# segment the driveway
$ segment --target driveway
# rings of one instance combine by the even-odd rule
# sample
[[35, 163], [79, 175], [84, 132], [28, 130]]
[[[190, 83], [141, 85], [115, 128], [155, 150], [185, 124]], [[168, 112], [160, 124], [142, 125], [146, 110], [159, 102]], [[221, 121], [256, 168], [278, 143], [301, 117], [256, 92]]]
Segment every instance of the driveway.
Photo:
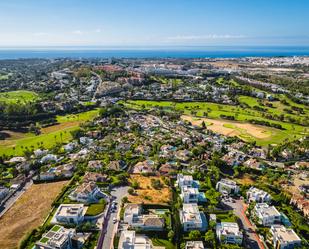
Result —
[[260, 239], [258, 235], [255, 231], [255, 227], [254, 227], [246, 216], [245, 213], [247, 206], [244, 202], [243, 200], [236, 199], [232, 199], [232, 201], [227, 200], [222, 200], [222, 203], [225, 209], [229, 210], [233, 210], [234, 214], [238, 217], [240, 218], [242, 229], [245, 231], [244, 236], [244, 243], [247, 248], [254, 249], [264, 249], [264, 246]]
[[111, 197], [112, 201], [116, 201], [117, 203], [117, 210], [113, 212], [111, 211], [110, 204], [112, 203], [109, 204], [106, 217], [104, 220], [102, 228], [101, 235], [99, 239], [97, 248], [100, 249], [108, 249], [113, 248], [113, 240], [114, 236], [117, 231], [118, 222], [114, 223], [112, 218], [117, 218], [115, 219], [119, 220], [118, 213], [120, 207], [121, 201], [122, 198], [127, 195], [127, 192], [129, 187], [128, 186], [124, 186], [122, 187], [114, 188], [111, 192]]

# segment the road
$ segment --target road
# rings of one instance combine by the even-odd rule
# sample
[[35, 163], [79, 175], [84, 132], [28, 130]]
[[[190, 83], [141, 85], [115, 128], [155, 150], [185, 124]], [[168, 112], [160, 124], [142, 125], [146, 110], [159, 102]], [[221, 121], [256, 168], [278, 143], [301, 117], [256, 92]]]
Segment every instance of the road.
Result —
[[117, 202], [117, 209], [115, 212], [111, 212], [110, 206], [109, 208], [108, 206], [108, 211], [102, 227], [101, 235], [99, 239], [97, 249], [108, 249], [113, 248], [113, 239], [116, 232], [116, 229], [118, 225], [118, 222], [116, 223], [113, 222], [113, 218], [115, 218], [119, 219], [119, 217], [117, 217], [122, 198], [127, 195], [128, 187], [129, 186], [126, 186], [122, 187], [114, 188], [111, 192], [111, 199]]
[[264, 249], [264, 246], [260, 239], [255, 231], [255, 228], [251, 223], [245, 214], [246, 208], [246, 204], [241, 200], [237, 199], [233, 199], [233, 201], [229, 201], [223, 200], [222, 203], [225, 208], [225, 209], [232, 210], [236, 216], [240, 218], [242, 224], [242, 228], [245, 232], [244, 237], [244, 244], [248, 247], [246, 248], [255, 249]]
[[14, 193], [4, 204], [5, 205], [0, 206], [0, 219], [10, 208], [18, 199], [33, 183], [33, 181], [31, 180], [27, 182], [26, 182], [25, 186], [19, 190]]

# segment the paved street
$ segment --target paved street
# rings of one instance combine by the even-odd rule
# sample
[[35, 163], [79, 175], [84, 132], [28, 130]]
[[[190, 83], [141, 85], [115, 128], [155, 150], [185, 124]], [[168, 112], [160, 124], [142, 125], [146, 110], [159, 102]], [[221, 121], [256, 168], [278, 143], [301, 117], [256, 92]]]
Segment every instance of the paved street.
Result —
[[[112, 198], [118, 203], [117, 206], [117, 210], [113, 212], [109, 209], [105, 223], [102, 228], [102, 233], [104, 233], [102, 249], [110, 249], [113, 245], [112, 244], [113, 238], [115, 234], [116, 230], [116, 225], [118, 224], [113, 222], [113, 218], [116, 218], [118, 213], [120, 203], [122, 198], [127, 195], [128, 187], [129, 186], [124, 186], [126, 187], [121, 187], [113, 189], [111, 193]], [[98, 247], [98, 249], [101, 249], [101, 248]], [[98, 246], [100, 243], [99, 241]]]
[[17, 200], [33, 183], [31, 179], [30, 181], [27, 182], [23, 188], [17, 191], [5, 202], [3, 206], [0, 207], [0, 218], [2, 217]]
[[264, 246], [260, 239], [256, 233], [254, 228], [245, 214], [246, 206], [243, 200], [234, 199], [231, 201], [222, 201], [222, 203], [225, 207], [226, 209], [233, 210], [234, 214], [238, 217], [240, 218], [242, 224], [242, 228], [245, 232], [244, 236], [245, 240], [245, 244], [247, 248], [254, 249], [264, 249]]

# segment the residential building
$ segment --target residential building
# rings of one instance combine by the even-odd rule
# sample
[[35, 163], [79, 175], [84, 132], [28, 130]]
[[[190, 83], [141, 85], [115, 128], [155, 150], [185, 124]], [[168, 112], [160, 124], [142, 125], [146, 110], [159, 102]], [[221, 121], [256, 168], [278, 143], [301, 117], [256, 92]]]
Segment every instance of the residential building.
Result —
[[183, 203], [198, 203], [199, 197], [199, 192], [198, 188], [188, 187], [190, 186], [185, 186], [183, 187], [182, 187], [180, 196], [181, 196]]
[[185, 249], [204, 249], [204, 245], [202, 241], [187, 241], [186, 244]]
[[153, 248], [151, 242], [151, 240], [147, 237], [143, 235], [136, 235], [135, 231], [125, 230], [121, 232], [121, 233], [118, 246], [118, 249], [151, 249]]
[[154, 161], [150, 160], [146, 160], [142, 162], [139, 162], [134, 166], [133, 171], [132, 173], [136, 174], [147, 173], [154, 173], [155, 170], [154, 163], [155, 165]]
[[199, 230], [203, 231], [206, 230], [207, 224], [206, 218], [204, 214], [203, 213], [199, 211], [198, 205], [195, 203], [189, 204], [184, 202], [182, 210], [180, 212], [180, 219], [183, 226], [183, 229], [186, 233], [186, 231], [195, 230]]
[[248, 202], [254, 202], [261, 203], [270, 202], [271, 198], [271, 197], [268, 193], [264, 191], [254, 187], [250, 187], [250, 188], [247, 192], [247, 198]]
[[281, 215], [279, 211], [273, 206], [270, 206], [266, 203], [258, 203], [255, 205], [254, 212], [254, 213], [257, 219], [258, 219], [258, 223], [263, 225], [264, 226], [271, 226], [271, 225], [280, 223], [281, 219]]
[[105, 194], [101, 192], [101, 191], [98, 187], [94, 182], [85, 182], [78, 186], [69, 196], [70, 199], [76, 201], [86, 203], [98, 202], [101, 198], [105, 197]]
[[272, 236], [272, 242], [275, 249], [291, 249], [301, 245], [301, 240], [297, 234], [295, 233], [293, 229], [287, 228], [282, 225], [275, 225], [271, 226], [270, 232]]
[[0, 201], [4, 199], [8, 194], [9, 193], [9, 189], [3, 186], [0, 186]]
[[301, 195], [295, 193], [291, 199], [290, 203], [294, 205], [300, 210], [302, 211], [305, 217], [309, 218], [309, 199], [306, 198]]
[[242, 244], [243, 238], [243, 233], [241, 232], [237, 223], [229, 222], [220, 222], [222, 223], [218, 223], [216, 227], [216, 231], [217, 237], [221, 243], [238, 244], [238, 245]]
[[51, 223], [55, 223], [72, 224], [79, 224], [84, 221], [84, 216], [87, 210], [87, 207], [82, 204], [61, 204], [58, 208], [51, 221]]
[[131, 226], [133, 228], [138, 228], [142, 230], [153, 231], [162, 231], [164, 228], [165, 223], [163, 218], [156, 214], [142, 214], [142, 206], [138, 204], [129, 204], [125, 206], [124, 215], [124, 222]]
[[179, 187], [181, 189], [185, 186], [190, 187], [194, 187], [198, 188], [199, 186], [199, 182], [195, 180], [192, 179], [194, 178], [190, 175], [177, 174], [179, 175], [177, 175], [177, 179], [176, 183]]
[[57, 225], [54, 225], [48, 232], [44, 234], [40, 240], [36, 242], [34, 248], [37, 249], [73, 249], [72, 243], [72, 239], [76, 234], [76, 233], [75, 229], [67, 229], [61, 226]]
[[239, 186], [237, 186], [236, 182], [228, 179], [221, 179], [216, 185], [216, 190], [225, 195], [233, 195], [238, 194], [239, 190]]

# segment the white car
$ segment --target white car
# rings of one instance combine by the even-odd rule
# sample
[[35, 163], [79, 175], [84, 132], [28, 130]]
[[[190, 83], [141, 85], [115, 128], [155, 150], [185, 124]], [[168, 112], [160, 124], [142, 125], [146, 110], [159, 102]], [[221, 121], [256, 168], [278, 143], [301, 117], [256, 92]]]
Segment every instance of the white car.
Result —
[[116, 223], [117, 221], [118, 220], [114, 217], [113, 219], [113, 223]]

